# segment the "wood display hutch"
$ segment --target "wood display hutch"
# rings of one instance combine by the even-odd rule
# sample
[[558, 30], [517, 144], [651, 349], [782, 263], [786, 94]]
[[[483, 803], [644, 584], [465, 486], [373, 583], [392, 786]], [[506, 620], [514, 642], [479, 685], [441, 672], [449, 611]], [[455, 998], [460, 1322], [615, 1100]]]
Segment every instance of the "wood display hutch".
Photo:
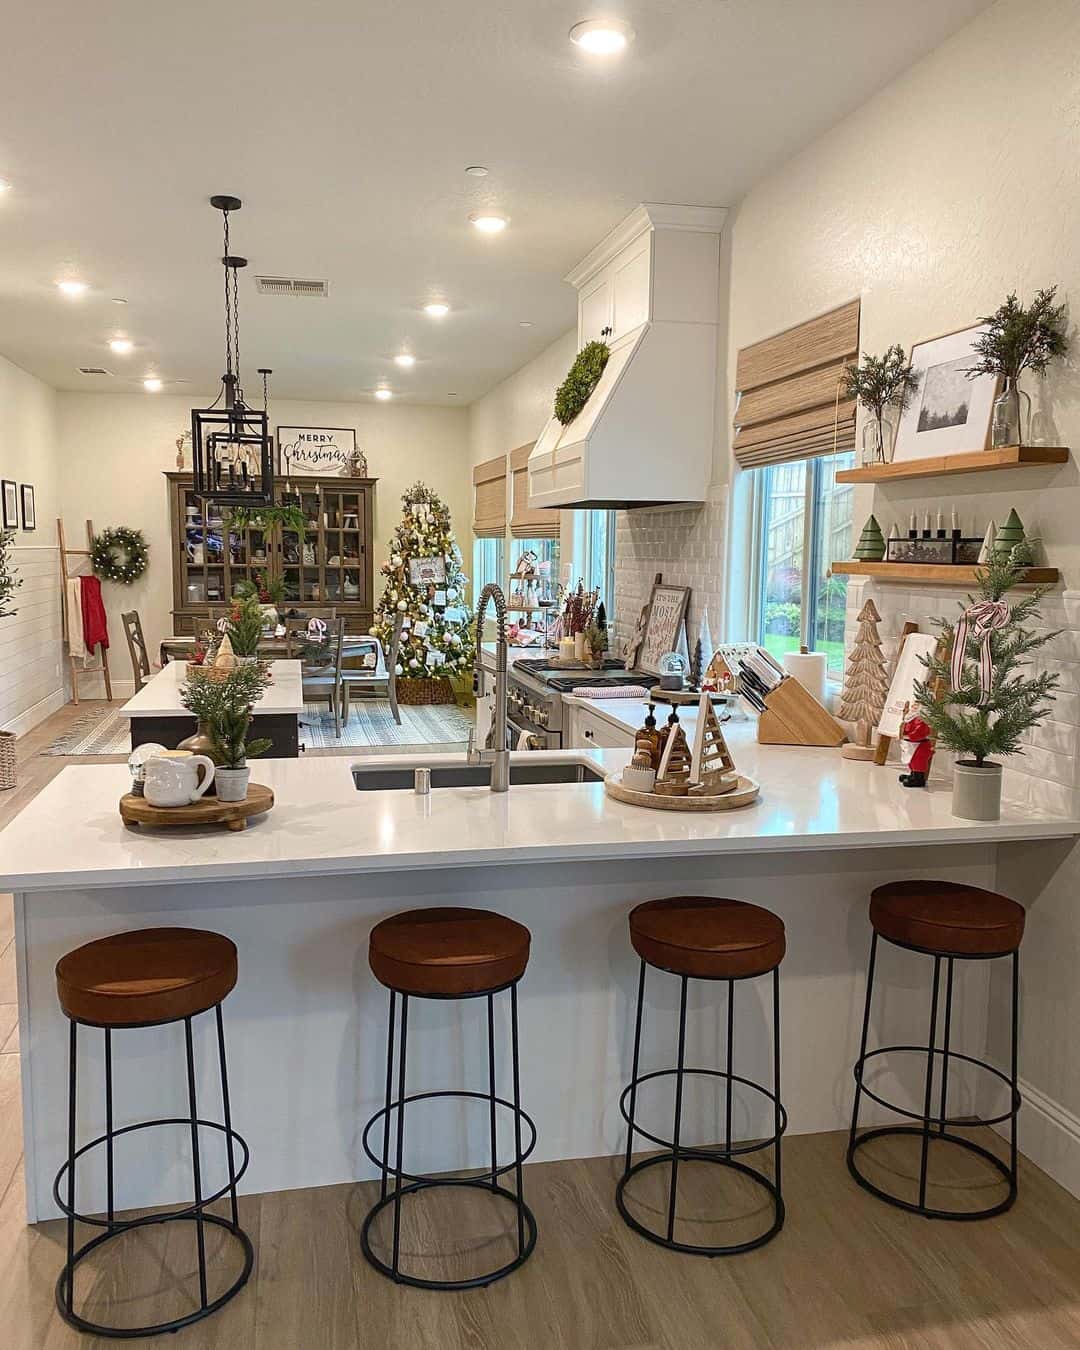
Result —
[[[348, 633], [366, 633], [373, 622], [373, 507], [376, 479], [333, 477], [292, 478], [292, 492], [298, 495], [309, 527], [302, 539], [293, 531], [225, 530], [221, 508], [212, 504], [204, 523], [204, 502], [194, 494], [192, 474], [168, 472], [173, 567], [173, 622], [176, 635], [195, 634], [223, 609], [241, 581], [255, 580], [258, 573], [285, 582], [285, 609], [333, 608], [346, 619]], [[284, 480], [275, 484], [275, 504], [280, 504], [286, 490]]]

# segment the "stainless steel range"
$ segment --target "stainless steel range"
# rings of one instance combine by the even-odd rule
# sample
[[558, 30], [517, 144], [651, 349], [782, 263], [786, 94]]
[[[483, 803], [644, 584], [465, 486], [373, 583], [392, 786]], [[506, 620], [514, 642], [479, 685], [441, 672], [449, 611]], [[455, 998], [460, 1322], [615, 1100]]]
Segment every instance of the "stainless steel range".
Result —
[[508, 726], [511, 748], [562, 749], [567, 712], [561, 696], [584, 686], [603, 688], [639, 684], [649, 687], [655, 680], [638, 672], [627, 671], [621, 662], [609, 660], [597, 671], [575, 671], [558, 667], [543, 659], [518, 659], [509, 674]]

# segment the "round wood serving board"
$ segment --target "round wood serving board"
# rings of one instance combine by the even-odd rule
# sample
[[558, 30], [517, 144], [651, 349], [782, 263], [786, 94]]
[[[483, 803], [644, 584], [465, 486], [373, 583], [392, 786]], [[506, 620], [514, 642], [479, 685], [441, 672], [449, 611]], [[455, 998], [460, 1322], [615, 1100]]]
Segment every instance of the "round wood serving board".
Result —
[[605, 778], [605, 791], [616, 800], [629, 804], [653, 809], [689, 812], [711, 812], [735, 809], [751, 805], [758, 798], [760, 787], [756, 780], [740, 774], [735, 788], [720, 795], [708, 796], [672, 796], [634, 790], [624, 787], [615, 774]]
[[220, 824], [233, 831], [244, 830], [248, 818], [269, 811], [275, 803], [272, 789], [252, 781], [249, 785], [247, 798], [239, 802], [221, 802], [215, 797], [207, 796], [183, 807], [165, 808], [153, 806], [145, 797], [128, 793], [121, 798], [119, 805], [121, 817], [125, 824], [167, 828], [182, 826], [201, 826]]
[[[650, 701], [664, 703], [677, 706], [692, 705], [696, 706], [700, 703], [701, 691], [696, 692], [687, 690], [664, 690], [658, 684], [650, 689], [648, 697]], [[729, 702], [735, 697], [729, 692], [708, 691], [710, 699], [714, 705]]]

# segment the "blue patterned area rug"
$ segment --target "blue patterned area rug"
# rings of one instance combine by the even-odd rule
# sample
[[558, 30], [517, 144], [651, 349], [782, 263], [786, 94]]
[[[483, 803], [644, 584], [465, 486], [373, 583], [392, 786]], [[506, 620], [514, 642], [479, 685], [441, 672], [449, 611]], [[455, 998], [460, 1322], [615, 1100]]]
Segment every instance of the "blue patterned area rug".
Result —
[[[354, 700], [339, 739], [335, 734], [334, 719], [324, 703], [308, 703], [301, 719], [300, 740], [306, 749], [362, 748], [374, 753], [421, 746], [464, 747], [474, 723], [471, 713], [453, 705], [399, 706], [401, 725], [395, 723], [387, 700]], [[42, 753], [54, 756], [126, 755], [130, 748], [128, 720], [122, 717], [115, 706], [98, 706], [77, 721]]]

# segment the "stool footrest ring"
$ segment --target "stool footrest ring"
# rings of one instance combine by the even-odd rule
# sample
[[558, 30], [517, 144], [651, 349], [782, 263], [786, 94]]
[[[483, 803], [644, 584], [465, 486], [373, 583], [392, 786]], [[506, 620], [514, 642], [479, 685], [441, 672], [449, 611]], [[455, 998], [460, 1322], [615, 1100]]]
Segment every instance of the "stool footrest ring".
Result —
[[[706, 1076], [741, 1084], [755, 1091], [779, 1108], [780, 1129], [761, 1139], [729, 1148], [710, 1147], [696, 1148], [679, 1145], [679, 1158], [699, 1158], [706, 1161], [733, 1157], [756, 1152], [775, 1145], [787, 1130], [788, 1120], [786, 1109], [773, 1093], [762, 1085], [742, 1076], [708, 1068], [687, 1068], [682, 1071], [684, 1076]], [[678, 1076], [679, 1069], [654, 1071], [640, 1076], [630, 1082], [621, 1095], [618, 1107], [625, 1122], [631, 1124], [627, 1102], [632, 1092], [647, 1081]], [[636, 1119], [632, 1122], [634, 1133], [664, 1149], [673, 1151], [674, 1142], [651, 1133], [642, 1127]]]
[[862, 1146], [875, 1139], [890, 1137], [912, 1137], [923, 1140], [924, 1130], [914, 1126], [886, 1126], [871, 1129], [859, 1135], [848, 1147], [847, 1164], [850, 1174], [861, 1187], [878, 1198], [893, 1206], [924, 1217], [958, 1222], [981, 1220], [1001, 1214], [1011, 1208], [1017, 1196], [1017, 1179], [1007, 1164], [988, 1149], [968, 1139], [946, 1132], [931, 1132], [931, 1142], [940, 1141], [953, 1145], [977, 1156], [992, 1165], [1001, 1175], [1008, 1186], [1008, 1192], [1004, 1199], [993, 1206], [971, 1211], [940, 1209], [905, 1200], [886, 1191], [867, 1179], [857, 1166], [855, 1155]]
[[900, 1116], [921, 1123], [925, 1119], [930, 1125], [939, 1127], [974, 1128], [999, 1124], [1013, 1119], [1018, 1115], [1022, 1102], [1021, 1093], [1013, 1088], [1010, 1078], [1001, 1070], [983, 1060], [951, 1049], [947, 1052], [937, 1046], [930, 1053], [945, 1060], [965, 1062], [997, 1078], [1009, 1088], [1012, 1100], [1011, 1109], [993, 1117], [965, 1118], [960, 1119], [931, 1115], [924, 1116], [921, 1112], [910, 1110], [888, 1100], [867, 1087], [863, 1077], [865, 1065], [877, 1057], [900, 1053], [912, 1053], [925, 1056], [929, 1053], [926, 1045], [898, 1045], [881, 1047], [862, 1056], [856, 1061], [853, 1073], [858, 1089], [873, 1101]]

